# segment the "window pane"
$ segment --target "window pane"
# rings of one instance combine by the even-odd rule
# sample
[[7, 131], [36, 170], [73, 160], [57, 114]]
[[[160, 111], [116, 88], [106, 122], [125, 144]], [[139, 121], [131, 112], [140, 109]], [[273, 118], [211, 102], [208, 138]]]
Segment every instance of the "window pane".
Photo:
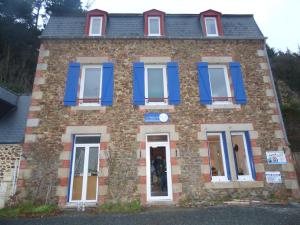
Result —
[[226, 84], [224, 69], [222, 68], [209, 68], [209, 75], [211, 87], [212, 95], [212, 97], [228, 97], [227, 89]]
[[75, 143], [78, 144], [95, 144], [93, 143], [97, 144], [100, 143], [100, 136], [76, 136], [76, 138]]
[[221, 141], [220, 135], [209, 135], [208, 138], [208, 145], [210, 153], [210, 163], [212, 176], [225, 176], [224, 169], [222, 152]]
[[159, 34], [159, 19], [157, 18], [149, 18], [149, 30], [150, 32], [148, 33], [153, 34]]
[[250, 175], [250, 171], [248, 166], [248, 162], [246, 150], [245, 146], [244, 141], [243, 135], [232, 135], [232, 139], [233, 149], [235, 156], [237, 171], [238, 175]]
[[98, 147], [90, 147], [89, 150], [88, 170], [87, 179], [87, 188], [86, 199], [89, 200], [95, 200], [96, 198], [97, 183], [98, 169]]
[[168, 141], [168, 136], [166, 135], [151, 135], [147, 136], [147, 141], [150, 142], [164, 142]]
[[101, 20], [101, 18], [92, 18], [92, 34], [100, 34]]
[[85, 71], [85, 76], [84, 87], [83, 98], [96, 99], [94, 98], [98, 99], [100, 95], [100, 83], [101, 69], [99, 68], [86, 68]]
[[72, 201], [73, 200], [81, 200], [82, 196], [83, 178], [84, 162], [85, 152], [85, 148], [83, 147], [77, 147], [75, 151], [74, 169], [73, 178]]
[[148, 97], [151, 101], [151, 98], [155, 100], [160, 99], [162, 100], [164, 97], [163, 77], [163, 69], [159, 68], [149, 68], [148, 71]]
[[217, 34], [216, 23], [215, 19], [213, 18], [206, 18], [206, 26], [207, 34]]

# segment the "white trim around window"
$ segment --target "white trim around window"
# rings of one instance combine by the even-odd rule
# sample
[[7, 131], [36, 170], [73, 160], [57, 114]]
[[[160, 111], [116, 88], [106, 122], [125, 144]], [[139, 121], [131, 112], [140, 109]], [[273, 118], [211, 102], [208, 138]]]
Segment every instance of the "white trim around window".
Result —
[[[224, 176], [214, 176], [212, 173], [211, 157], [211, 153], [210, 148], [209, 151], [209, 159], [211, 174], [212, 182], [219, 182], [230, 181], [228, 180], [227, 171], [227, 166], [226, 162], [224, 145], [224, 141], [222, 137], [222, 133], [220, 132], [213, 133], [209, 132], [208, 134], [207, 132], [207, 137], [212, 136], [219, 136], [220, 143], [222, 155], [222, 160], [223, 166]], [[207, 147], [209, 148], [209, 146]]]
[[[166, 66], [164, 65], [145, 65], [145, 105], [168, 105], [168, 96], [167, 83], [167, 79]], [[152, 102], [148, 100], [149, 95], [148, 84], [148, 69], [152, 69], [150, 68], [161, 69], [162, 69], [163, 73], [163, 86], [164, 100], [159, 102]]]
[[99, 68], [101, 71], [100, 77], [99, 90], [99, 98], [97, 102], [83, 102], [79, 101], [79, 106], [99, 106], [101, 105], [101, 101], [102, 85], [103, 69], [102, 65], [86, 65], [82, 66], [81, 74], [80, 87], [79, 99], [82, 100], [84, 99], [84, 87], [85, 83], [86, 69], [93, 68]]
[[[232, 137], [233, 136], [242, 136], [243, 140], [243, 145], [245, 153], [246, 159], [247, 169], [249, 172], [249, 174], [247, 175], [238, 175], [238, 172], [237, 173], [238, 182], [239, 181], [253, 181], [252, 172], [250, 165], [249, 155], [248, 151], [249, 153], [248, 147], [246, 141], [245, 132], [231, 132], [231, 141], [233, 144]], [[235, 163], [236, 171], [239, 171], [238, 170], [237, 160], [239, 160], [234, 156], [236, 161]], [[232, 150], [234, 151], [234, 146], [232, 146]], [[234, 152], [233, 152], [234, 154], [236, 153]]]
[[[158, 16], [150, 16], [152, 17], [148, 17], [148, 22], [147, 20], [148, 24], [148, 36], [161, 36], [161, 32], [160, 21], [161, 18]], [[150, 19], [151, 20], [156, 20], [158, 24], [158, 33], [151, 33]]]
[[[102, 34], [102, 26], [103, 20], [102, 16], [93, 16], [91, 17], [90, 18], [89, 32], [89, 36], [101, 36]], [[95, 19], [96, 20], [97, 20], [100, 19], [100, 22], [99, 33], [93, 33], [93, 28]]]
[[209, 73], [209, 69], [223, 69], [224, 73], [225, 81], [227, 96], [221, 96], [223, 97], [227, 97], [228, 99], [223, 101], [217, 100], [214, 101], [213, 90], [212, 90], [210, 74], [209, 75], [209, 81], [210, 85], [211, 95], [213, 102], [212, 104], [233, 104], [232, 99], [231, 100], [232, 96], [230, 86], [229, 78], [227, 68], [225, 65], [208, 65], [208, 71]]
[[[216, 17], [205, 17], [204, 20], [205, 18], [205, 23], [206, 35], [210, 37], [215, 37], [219, 36], [218, 31], [217, 22]], [[215, 27], [216, 33], [208, 33], [208, 20], [213, 21]]]

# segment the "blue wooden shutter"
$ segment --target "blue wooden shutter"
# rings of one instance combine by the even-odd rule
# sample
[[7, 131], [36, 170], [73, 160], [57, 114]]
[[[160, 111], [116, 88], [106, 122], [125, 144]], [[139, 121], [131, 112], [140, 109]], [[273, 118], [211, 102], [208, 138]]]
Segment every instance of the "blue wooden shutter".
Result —
[[145, 87], [144, 78], [144, 63], [142, 62], [137, 62], [133, 63], [133, 101], [134, 105], [144, 105], [145, 103]]
[[178, 66], [177, 62], [169, 62], [168, 64], [167, 62], [167, 67], [168, 85], [168, 96], [169, 104], [172, 105], [176, 105], [180, 104], [180, 84], [179, 77]]
[[228, 150], [227, 145], [225, 132], [222, 132], [222, 138], [224, 151], [224, 155], [226, 163], [226, 169], [228, 180], [232, 180], [231, 179], [230, 164], [229, 163]]
[[70, 62], [69, 65], [69, 67], [67, 75], [64, 100], [64, 105], [67, 106], [74, 106], [76, 105], [77, 97], [78, 86], [80, 71], [80, 63], [74, 62]]
[[234, 89], [234, 93], [235, 101], [237, 104], [246, 104], [247, 102], [247, 98], [244, 86], [243, 79], [243, 75], [241, 70], [241, 66], [239, 62], [231, 62], [230, 65], [230, 69], [233, 85]]
[[109, 62], [105, 63], [103, 63], [103, 69], [102, 86], [101, 101], [101, 105], [106, 106], [111, 106], [113, 102], [114, 82], [114, 67], [113, 63]]
[[204, 62], [199, 62], [198, 65], [198, 80], [200, 99], [200, 103], [203, 104], [212, 104], [212, 101], [211, 92], [209, 78], [208, 67], [208, 63]]
[[255, 166], [253, 158], [252, 150], [251, 145], [249, 132], [247, 131], [246, 130], [245, 135], [246, 141], [248, 153], [250, 167], [253, 180], [256, 180], [256, 173]]

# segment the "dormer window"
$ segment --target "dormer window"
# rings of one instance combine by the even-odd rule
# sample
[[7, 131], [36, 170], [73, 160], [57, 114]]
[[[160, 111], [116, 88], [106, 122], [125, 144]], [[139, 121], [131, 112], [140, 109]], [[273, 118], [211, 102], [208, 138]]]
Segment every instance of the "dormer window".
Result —
[[200, 22], [202, 27], [203, 35], [203, 36], [212, 37], [224, 36], [222, 25], [222, 21], [221, 16], [223, 15], [219, 12], [212, 10], [208, 10], [201, 13], [200, 14]]
[[205, 17], [205, 22], [206, 32], [207, 36], [218, 36], [218, 31], [217, 22], [215, 17]]
[[94, 16], [90, 17], [90, 23], [89, 36], [101, 36], [102, 34], [102, 17], [99, 17]]
[[151, 36], [159, 36], [161, 35], [160, 30], [160, 17], [148, 17], [148, 35]]
[[88, 11], [86, 17], [85, 33], [87, 36], [96, 37], [105, 36], [106, 32], [107, 14], [107, 12], [101, 10], [95, 9], [94, 10]]
[[153, 9], [143, 13], [144, 17], [144, 35], [147, 36], [153, 37], [154, 36], [158, 37], [163, 36], [165, 35], [164, 24], [165, 13], [161, 11], [154, 9]]

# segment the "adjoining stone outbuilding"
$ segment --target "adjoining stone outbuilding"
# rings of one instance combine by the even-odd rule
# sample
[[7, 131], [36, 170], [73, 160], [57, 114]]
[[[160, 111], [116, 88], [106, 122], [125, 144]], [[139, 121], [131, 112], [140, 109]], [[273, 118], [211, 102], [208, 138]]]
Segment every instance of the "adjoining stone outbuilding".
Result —
[[275, 198], [280, 199], [299, 198], [299, 189], [279, 107], [265, 47], [265, 38], [254, 21], [253, 15], [226, 15], [210, 10], [197, 14], [169, 14], [156, 10], [151, 10], [141, 14], [112, 14], [99, 10], [91, 10], [86, 15], [60, 17], [52, 16], [41, 37], [41, 45], [25, 138], [24, 151], [26, 158], [21, 163], [18, 188], [24, 195], [44, 199], [48, 202], [58, 203], [62, 207], [76, 207], [82, 204], [94, 206], [108, 202], [140, 200], [142, 204], [189, 204], [230, 198], [261, 199]]
[[3, 208], [8, 200], [12, 196], [16, 193], [17, 186], [17, 182], [19, 167], [22, 151], [22, 145], [24, 140], [26, 123], [27, 119], [27, 115], [30, 102], [30, 96], [20, 96], [4, 88], [0, 87], [0, 208]]

